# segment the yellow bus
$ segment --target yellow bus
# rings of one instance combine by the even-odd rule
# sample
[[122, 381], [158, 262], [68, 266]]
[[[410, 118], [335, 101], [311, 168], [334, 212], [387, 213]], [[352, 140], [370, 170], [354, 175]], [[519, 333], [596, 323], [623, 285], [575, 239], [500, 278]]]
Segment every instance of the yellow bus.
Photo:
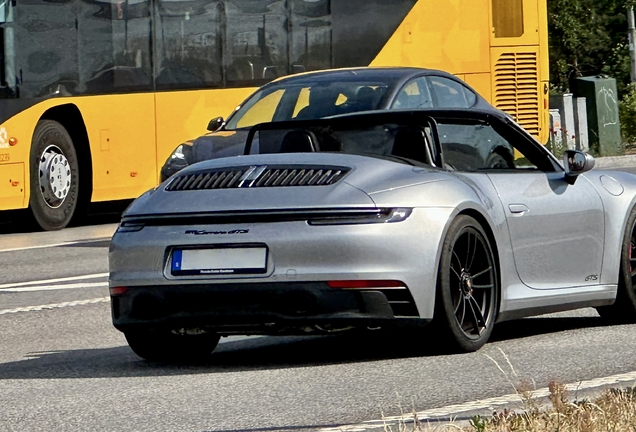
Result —
[[90, 203], [134, 198], [158, 183], [160, 167], [179, 143], [203, 134], [210, 118], [228, 114], [259, 85], [283, 75], [304, 71], [355, 66], [415, 66], [446, 70], [466, 81], [494, 105], [506, 111], [542, 142], [547, 142], [548, 53], [546, 0], [17, 0], [0, 0], [0, 211], [28, 208], [43, 230], [63, 229], [73, 217], [82, 215]]

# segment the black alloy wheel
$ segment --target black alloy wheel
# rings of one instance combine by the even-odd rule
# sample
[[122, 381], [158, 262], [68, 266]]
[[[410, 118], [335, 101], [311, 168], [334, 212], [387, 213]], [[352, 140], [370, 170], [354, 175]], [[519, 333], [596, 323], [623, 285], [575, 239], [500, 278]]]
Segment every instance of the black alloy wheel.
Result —
[[452, 222], [443, 245], [438, 278], [438, 292], [434, 321], [441, 327], [443, 335], [441, 342], [453, 351], [468, 352], [476, 351], [486, 343], [492, 332], [498, 310], [499, 288], [495, 258], [487, 236], [478, 222], [470, 216], [461, 215]]
[[622, 244], [618, 287], [616, 300], [614, 304], [610, 306], [605, 306], [596, 308], [602, 318], [613, 323], [632, 323], [636, 322], [636, 208], [632, 209], [628, 218]]

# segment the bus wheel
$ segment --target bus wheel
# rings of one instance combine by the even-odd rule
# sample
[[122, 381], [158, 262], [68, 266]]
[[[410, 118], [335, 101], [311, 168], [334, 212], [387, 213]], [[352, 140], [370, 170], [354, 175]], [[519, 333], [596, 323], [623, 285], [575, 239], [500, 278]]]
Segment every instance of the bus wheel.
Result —
[[37, 123], [32, 142], [30, 164], [30, 208], [35, 219], [43, 230], [58, 230], [67, 226], [73, 216], [77, 203], [79, 187], [79, 170], [76, 152], [71, 138], [66, 129], [58, 122], [51, 120], [42, 120]]

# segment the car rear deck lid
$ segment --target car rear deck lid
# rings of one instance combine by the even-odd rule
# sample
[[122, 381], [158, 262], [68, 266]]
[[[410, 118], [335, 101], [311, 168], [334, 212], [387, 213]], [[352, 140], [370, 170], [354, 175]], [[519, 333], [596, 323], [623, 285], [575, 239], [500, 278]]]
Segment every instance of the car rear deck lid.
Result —
[[286, 165], [253, 165], [245, 166], [211, 169], [178, 175], [166, 186], [166, 191], [210, 190], [217, 189], [248, 188], [277, 187], [306, 186], [326, 186], [335, 184], [349, 172], [351, 168], [338, 166]]

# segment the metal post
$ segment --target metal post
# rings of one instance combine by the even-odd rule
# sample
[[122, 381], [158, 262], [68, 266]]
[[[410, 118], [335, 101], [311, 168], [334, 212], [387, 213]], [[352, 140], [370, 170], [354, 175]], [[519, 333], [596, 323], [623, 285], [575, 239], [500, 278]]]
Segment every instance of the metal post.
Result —
[[576, 129], [577, 149], [585, 152], [589, 152], [588, 126], [587, 117], [587, 106], [585, 97], [578, 97], [574, 99], [574, 113]]
[[633, 6], [630, 6], [627, 11], [628, 23], [629, 48], [630, 54], [630, 59], [631, 81], [636, 83], [636, 50], [635, 46], [636, 38], [636, 29], [634, 15], [634, 10]]

